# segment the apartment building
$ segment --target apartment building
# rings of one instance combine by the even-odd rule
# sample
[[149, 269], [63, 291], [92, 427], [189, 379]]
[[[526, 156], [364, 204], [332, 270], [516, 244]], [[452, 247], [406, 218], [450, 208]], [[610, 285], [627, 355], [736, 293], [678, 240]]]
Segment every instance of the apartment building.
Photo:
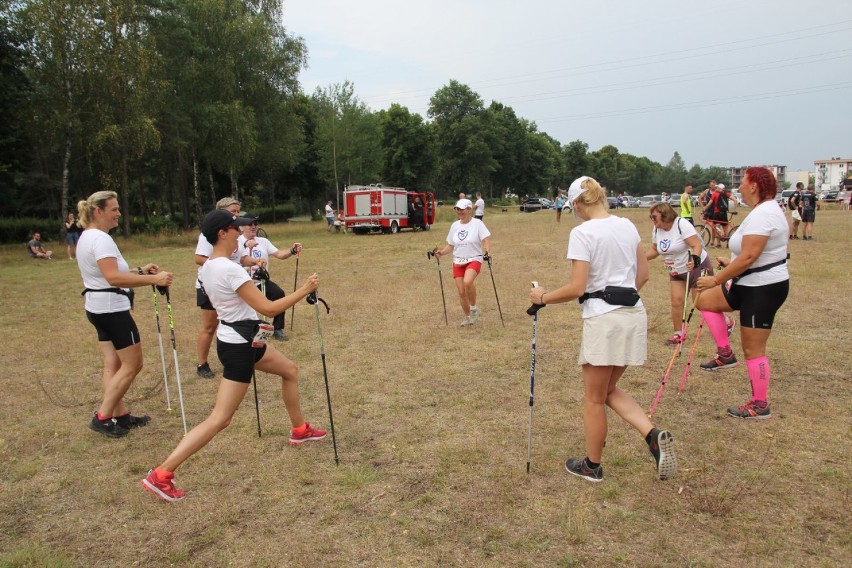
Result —
[[[739, 187], [742, 181], [746, 171], [750, 166], [741, 166], [728, 168], [729, 179], [732, 187]], [[779, 185], [787, 181], [787, 166], [777, 165], [769, 165], [763, 166], [769, 169], [775, 177]]]
[[817, 192], [832, 189], [841, 189], [843, 182], [852, 170], [852, 158], [842, 158], [839, 157], [828, 160], [814, 160], [815, 178], [815, 188]]

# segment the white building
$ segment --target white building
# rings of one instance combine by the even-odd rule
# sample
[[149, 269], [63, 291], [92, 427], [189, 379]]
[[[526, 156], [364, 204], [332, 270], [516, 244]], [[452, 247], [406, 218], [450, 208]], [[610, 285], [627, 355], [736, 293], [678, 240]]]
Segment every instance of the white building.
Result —
[[[751, 166], [743, 166], [739, 167], [731, 167], [727, 169], [730, 176], [730, 181], [733, 188], [739, 187], [742, 181], [746, 170]], [[787, 181], [787, 167], [783, 165], [768, 165], [762, 167], [765, 167], [771, 171], [775, 177], [779, 185]]]
[[810, 176], [813, 173], [805, 170], [799, 170], [795, 171], [787, 171], [787, 181], [790, 185], [791, 188], [795, 187], [797, 183], [802, 183], [804, 187], [808, 187]]
[[827, 160], [814, 160], [815, 174], [815, 191], [825, 191], [831, 189], [840, 189], [842, 182], [852, 170], [852, 158], [843, 159], [838, 157]]

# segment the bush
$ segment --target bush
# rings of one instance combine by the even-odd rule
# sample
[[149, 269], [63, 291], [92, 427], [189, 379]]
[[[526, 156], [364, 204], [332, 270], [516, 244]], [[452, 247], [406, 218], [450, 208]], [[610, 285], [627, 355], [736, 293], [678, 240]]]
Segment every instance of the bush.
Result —
[[62, 237], [63, 223], [59, 220], [41, 219], [35, 218], [24, 217], [20, 218], [8, 218], [0, 219], [0, 242], [7, 243], [25, 243], [29, 241], [34, 232], [39, 232], [44, 242], [57, 240]]

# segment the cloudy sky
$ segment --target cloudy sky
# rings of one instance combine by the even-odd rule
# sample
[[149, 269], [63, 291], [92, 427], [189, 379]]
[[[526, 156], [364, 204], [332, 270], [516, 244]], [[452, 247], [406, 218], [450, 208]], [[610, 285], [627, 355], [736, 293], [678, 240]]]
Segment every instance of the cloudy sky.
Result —
[[426, 118], [430, 96], [453, 79], [469, 86], [487, 104], [496, 99], [564, 144], [579, 138], [595, 150], [610, 143], [622, 151], [666, 164], [677, 150], [687, 165], [786, 165], [790, 170], [813, 169], [813, 160], [852, 156], [852, 0], [596, 0], [422, 0], [285, 0], [284, 24], [290, 34], [303, 37], [309, 52], [309, 67], [299, 76], [305, 92], [350, 80], [359, 99], [376, 111], [396, 102]]

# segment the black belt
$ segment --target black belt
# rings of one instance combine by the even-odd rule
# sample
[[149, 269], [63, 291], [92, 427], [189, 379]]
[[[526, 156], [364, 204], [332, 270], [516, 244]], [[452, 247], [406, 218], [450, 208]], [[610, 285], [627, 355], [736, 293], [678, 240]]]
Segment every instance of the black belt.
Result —
[[604, 299], [604, 291], [598, 291], [590, 293], [585, 293], [577, 299], [581, 305], [588, 299]]
[[117, 294], [125, 296], [129, 299], [131, 305], [131, 309], [133, 309], [135, 292], [132, 289], [128, 290], [122, 288], [114, 287], [103, 289], [91, 289], [87, 288], [80, 294], [84, 297], [87, 292], [108, 292]]
[[750, 268], [746, 270], [734, 279], [735, 281], [747, 275], [762, 272], [781, 265], [785, 264], [787, 262], [787, 258], [781, 260], [757, 267]]

